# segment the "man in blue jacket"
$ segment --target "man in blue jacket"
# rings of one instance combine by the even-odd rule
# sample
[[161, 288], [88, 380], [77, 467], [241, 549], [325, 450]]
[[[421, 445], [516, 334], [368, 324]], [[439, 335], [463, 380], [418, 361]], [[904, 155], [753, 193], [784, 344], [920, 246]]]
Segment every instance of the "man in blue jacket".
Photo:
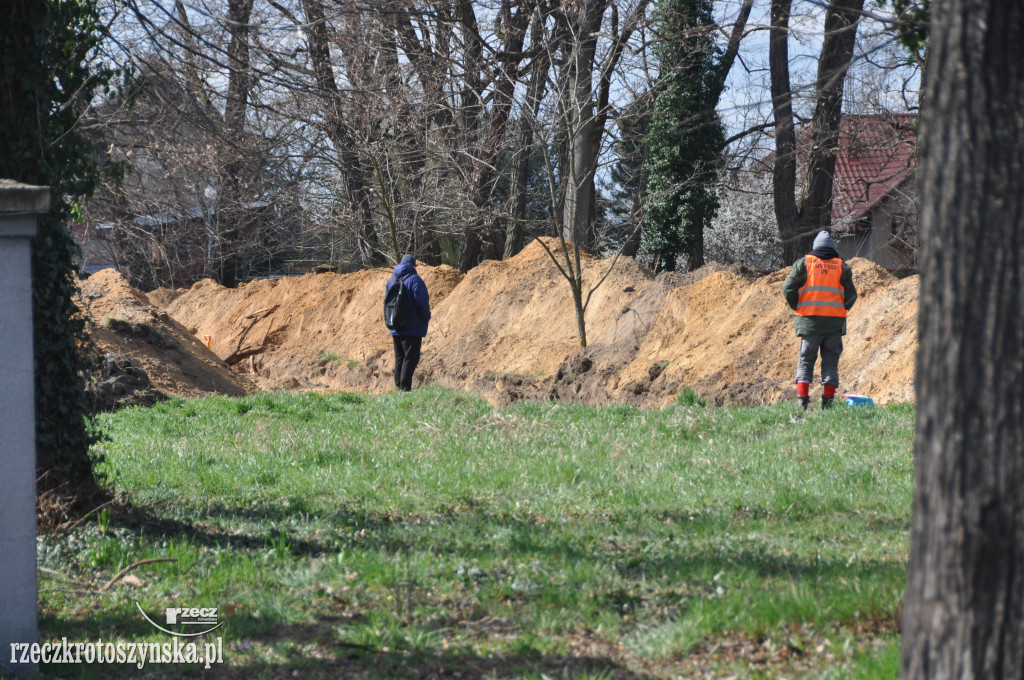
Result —
[[415, 257], [411, 254], [407, 254], [402, 257], [401, 262], [393, 269], [393, 276], [387, 281], [385, 294], [400, 278], [408, 276], [403, 283], [410, 294], [411, 313], [406, 324], [399, 329], [389, 330], [393, 338], [395, 356], [394, 378], [397, 389], [403, 391], [411, 391], [413, 374], [419, 361], [422, 341], [426, 334], [431, 315], [428, 290], [415, 268]]

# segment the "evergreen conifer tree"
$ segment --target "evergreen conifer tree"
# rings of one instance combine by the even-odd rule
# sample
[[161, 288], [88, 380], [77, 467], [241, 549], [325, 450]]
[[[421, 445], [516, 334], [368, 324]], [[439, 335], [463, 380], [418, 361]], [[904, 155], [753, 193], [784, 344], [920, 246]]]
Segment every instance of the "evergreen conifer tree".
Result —
[[647, 185], [643, 249], [653, 256], [655, 270], [674, 270], [678, 256], [687, 255], [691, 269], [703, 265], [703, 231], [715, 214], [718, 204], [713, 188], [717, 175], [717, 167], [724, 144], [724, 130], [715, 108], [721, 93], [718, 62], [722, 51], [715, 45], [711, 0], [660, 0], [657, 10], [655, 28], [657, 39], [655, 50], [659, 65], [650, 129], [645, 137]]

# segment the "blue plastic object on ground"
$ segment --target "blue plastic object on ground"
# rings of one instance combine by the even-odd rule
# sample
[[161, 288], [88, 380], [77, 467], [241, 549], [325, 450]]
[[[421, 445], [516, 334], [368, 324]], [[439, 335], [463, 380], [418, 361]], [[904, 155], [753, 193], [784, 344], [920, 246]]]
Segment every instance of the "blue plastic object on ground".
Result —
[[871, 397], [863, 395], [853, 394], [842, 394], [843, 397], [847, 406], [874, 406], [874, 403]]

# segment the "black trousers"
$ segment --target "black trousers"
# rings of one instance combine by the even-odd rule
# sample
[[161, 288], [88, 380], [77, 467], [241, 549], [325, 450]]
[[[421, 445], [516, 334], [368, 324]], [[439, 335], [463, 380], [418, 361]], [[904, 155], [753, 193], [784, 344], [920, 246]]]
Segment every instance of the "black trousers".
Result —
[[417, 336], [393, 336], [395, 356], [395, 367], [394, 372], [395, 384], [398, 389], [404, 391], [411, 391], [413, 374], [419, 362], [422, 338]]

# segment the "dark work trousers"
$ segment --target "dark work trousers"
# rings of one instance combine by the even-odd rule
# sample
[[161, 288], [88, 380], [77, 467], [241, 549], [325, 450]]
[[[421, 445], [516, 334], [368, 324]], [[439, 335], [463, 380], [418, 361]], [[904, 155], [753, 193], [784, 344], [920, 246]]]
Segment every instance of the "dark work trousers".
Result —
[[395, 368], [394, 372], [395, 384], [398, 389], [404, 391], [411, 391], [413, 374], [419, 362], [422, 338], [417, 336], [393, 336], [395, 359]]
[[812, 382], [814, 368], [820, 349], [822, 385], [838, 386], [839, 382], [838, 373], [839, 358], [843, 351], [842, 335], [809, 335], [801, 337], [796, 379], [797, 382]]

